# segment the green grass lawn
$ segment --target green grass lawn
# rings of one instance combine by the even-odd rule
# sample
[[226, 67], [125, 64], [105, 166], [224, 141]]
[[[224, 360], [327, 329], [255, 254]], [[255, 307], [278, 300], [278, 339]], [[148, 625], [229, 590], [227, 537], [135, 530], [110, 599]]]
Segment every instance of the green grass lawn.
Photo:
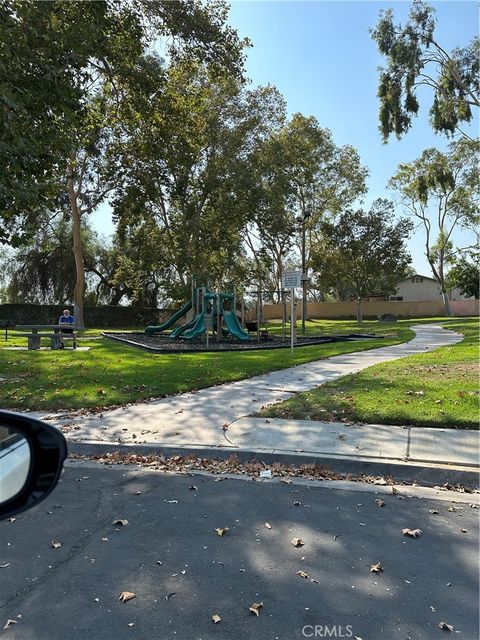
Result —
[[[12, 346], [26, 346], [26, 338], [16, 337], [15, 331], [10, 331], [8, 343], [0, 335], [0, 407], [16, 410], [50, 410], [104, 407], [155, 398], [210, 386], [296, 365], [334, 355], [394, 344], [411, 339], [413, 334], [408, 325], [419, 321], [403, 321], [393, 325], [373, 321], [364, 323], [361, 330], [386, 336], [381, 340], [335, 343], [297, 348], [292, 356], [289, 349], [278, 349], [244, 352], [173, 354], [156, 354], [137, 349], [102, 337], [100, 329], [91, 329], [82, 333], [78, 342], [79, 346], [90, 346], [90, 351], [18, 351], [6, 349]], [[359, 328], [354, 321], [329, 321], [308, 322], [306, 327], [310, 335], [327, 333], [358, 332]], [[269, 326], [274, 332], [281, 331], [279, 324]]]
[[465, 334], [464, 340], [460, 343], [431, 352], [371, 367], [357, 374], [349, 375], [311, 391], [298, 394], [289, 400], [264, 411], [262, 415], [273, 417], [334, 421], [341, 420], [388, 424], [477, 429], [479, 424], [479, 319], [456, 318], [449, 320], [442, 318], [443, 327]]

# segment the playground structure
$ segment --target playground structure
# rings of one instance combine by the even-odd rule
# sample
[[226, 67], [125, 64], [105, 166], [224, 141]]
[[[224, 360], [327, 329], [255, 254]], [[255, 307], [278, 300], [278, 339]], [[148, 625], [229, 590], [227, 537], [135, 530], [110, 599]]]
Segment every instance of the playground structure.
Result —
[[211, 332], [218, 342], [224, 336], [230, 336], [241, 341], [249, 341], [249, 334], [243, 328], [236, 315], [236, 298], [235, 293], [227, 293], [219, 291], [210, 291], [208, 286], [197, 287], [193, 280], [191, 299], [165, 322], [159, 325], [145, 327], [145, 334], [150, 335], [161, 333], [172, 327], [179, 319], [188, 314], [192, 316], [186, 323], [173, 329], [170, 335], [171, 339], [195, 340], [205, 336], [208, 344]]

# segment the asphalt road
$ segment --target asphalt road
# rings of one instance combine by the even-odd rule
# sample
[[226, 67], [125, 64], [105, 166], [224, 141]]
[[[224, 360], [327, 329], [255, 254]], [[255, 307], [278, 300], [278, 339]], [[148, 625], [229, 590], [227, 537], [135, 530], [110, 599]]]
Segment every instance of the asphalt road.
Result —
[[[60, 484], [45, 502], [11, 522], [0, 522], [0, 635], [11, 640], [212, 640], [301, 640], [305, 638], [360, 638], [364, 640], [435, 639], [449, 637], [478, 639], [478, 510], [465, 503], [376, 494], [374, 486], [367, 492], [325, 488], [318, 484], [303, 485], [231, 479], [216, 482], [212, 476], [167, 475], [157, 472], [96, 465], [68, 467]], [[423, 530], [417, 539], [402, 535], [402, 528]], [[126, 602], [119, 601], [120, 592], [135, 592], [136, 597]], [[248, 611], [251, 604], [262, 602], [258, 617]], [[380, 562], [384, 571], [374, 574], [369, 567]], [[128, 519], [128, 526], [113, 526], [114, 519]], [[304, 545], [297, 548], [291, 544], [292, 538], [302, 538]], [[440, 621], [454, 626], [453, 631], [439, 629]], [[215, 528], [230, 528], [223, 536], [216, 535]], [[217, 624], [210, 619], [215, 613], [222, 618]], [[385, 500], [385, 507], [376, 506], [377, 498]], [[16, 621], [1, 632], [8, 619]], [[62, 545], [52, 548], [53, 539]]]

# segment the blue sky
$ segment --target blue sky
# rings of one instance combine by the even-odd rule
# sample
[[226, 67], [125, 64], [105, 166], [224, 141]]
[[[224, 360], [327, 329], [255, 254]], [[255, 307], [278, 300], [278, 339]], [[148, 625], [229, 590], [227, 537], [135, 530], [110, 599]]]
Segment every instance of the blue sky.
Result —
[[[413, 161], [428, 147], [446, 148], [447, 142], [444, 137], [435, 135], [428, 124], [428, 109], [431, 103], [428, 92], [421, 93], [421, 112], [410, 131], [401, 141], [391, 138], [387, 146], [382, 144], [378, 130], [377, 69], [383, 62], [368, 32], [376, 24], [380, 9], [393, 8], [396, 22], [405, 22], [411, 2], [394, 1], [333, 0], [329, 1], [273, 0], [236, 0], [231, 3], [230, 23], [242, 37], [248, 36], [254, 45], [247, 53], [247, 73], [252, 86], [274, 84], [286, 98], [289, 113], [301, 112], [305, 115], [315, 115], [321, 126], [331, 129], [336, 145], [350, 144], [357, 148], [363, 163], [370, 168], [369, 192], [365, 201], [366, 206], [377, 197], [392, 197], [385, 187], [399, 163]], [[478, 9], [476, 1], [458, 1], [432, 2], [437, 14], [436, 38], [446, 50], [465, 45], [478, 32]], [[429, 276], [429, 268], [423, 256], [422, 236], [418, 234], [410, 241], [414, 269]], [[103, 208], [91, 218], [100, 233], [109, 233], [112, 228], [107, 208]], [[474, 126], [463, 128], [478, 135], [478, 119]], [[463, 235], [456, 240], [461, 244], [468, 239]]]

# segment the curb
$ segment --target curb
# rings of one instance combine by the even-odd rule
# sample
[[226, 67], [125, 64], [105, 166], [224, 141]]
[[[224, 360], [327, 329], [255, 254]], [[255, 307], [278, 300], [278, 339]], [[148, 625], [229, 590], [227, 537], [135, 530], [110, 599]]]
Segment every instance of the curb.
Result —
[[317, 464], [328, 468], [337, 473], [359, 475], [369, 475], [391, 477], [397, 482], [417, 483], [423, 486], [438, 486], [448, 483], [452, 485], [462, 485], [471, 489], [479, 489], [479, 470], [475, 468], [441, 464], [408, 462], [397, 459], [340, 456], [331, 454], [297, 452], [293, 451], [252, 450], [233, 447], [222, 447], [193, 445], [181, 446], [154, 444], [135, 444], [129, 445], [110, 442], [83, 442], [67, 441], [68, 453], [90, 457], [115, 452], [126, 454], [173, 456], [178, 455], [184, 456], [195, 455], [199, 457], [225, 460], [234, 454], [243, 462], [254, 460], [260, 460], [268, 464], [278, 462], [287, 465]]

